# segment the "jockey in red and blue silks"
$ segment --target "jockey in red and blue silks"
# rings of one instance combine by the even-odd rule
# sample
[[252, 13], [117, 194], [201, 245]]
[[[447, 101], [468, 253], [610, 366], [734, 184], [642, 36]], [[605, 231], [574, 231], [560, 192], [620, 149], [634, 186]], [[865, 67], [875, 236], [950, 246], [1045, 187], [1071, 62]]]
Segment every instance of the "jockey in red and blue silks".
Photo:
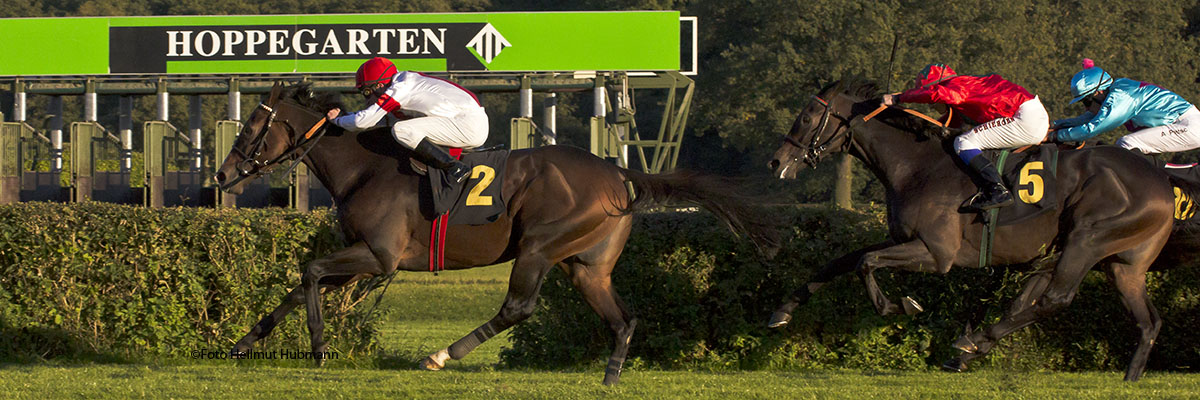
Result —
[[1051, 133], [1050, 139], [1054, 141], [1082, 141], [1115, 128], [1124, 124], [1131, 133], [1120, 138], [1115, 144], [1127, 149], [1134, 149], [1147, 154], [1185, 151], [1200, 147], [1200, 110], [1177, 94], [1152, 84], [1123, 78], [1114, 80], [1108, 73], [1095, 66], [1091, 60], [1084, 59], [1084, 68], [1071, 79], [1072, 103], [1082, 101], [1090, 110], [1077, 117], [1054, 121], [1055, 132]]
[[330, 110], [327, 117], [333, 123], [347, 130], [356, 131], [382, 125], [390, 126], [394, 137], [399, 143], [413, 150], [414, 158], [430, 166], [444, 170], [456, 181], [461, 182], [470, 174], [465, 165], [438, 145], [471, 149], [483, 145], [487, 138], [489, 125], [486, 113], [475, 95], [468, 90], [450, 81], [411, 71], [398, 72], [394, 64], [385, 58], [376, 57], [365, 62], [356, 73], [356, 87], [370, 104], [366, 109], [338, 117], [339, 109]]
[[884, 95], [884, 104], [891, 105], [897, 102], [928, 103], [943, 104], [979, 124], [955, 139], [954, 148], [960, 158], [978, 178], [980, 191], [963, 204], [965, 210], [980, 211], [1013, 204], [1012, 194], [1003, 186], [997, 169], [986, 157], [978, 157], [984, 149], [1012, 148], [1040, 143], [1045, 137], [1049, 126], [1049, 117], [1040, 100], [1025, 89], [995, 74], [983, 76], [958, 75], [949, 67], [939, 64], [934, 64], [926, 67], [919, 75], [914, 87], [897, 95]]

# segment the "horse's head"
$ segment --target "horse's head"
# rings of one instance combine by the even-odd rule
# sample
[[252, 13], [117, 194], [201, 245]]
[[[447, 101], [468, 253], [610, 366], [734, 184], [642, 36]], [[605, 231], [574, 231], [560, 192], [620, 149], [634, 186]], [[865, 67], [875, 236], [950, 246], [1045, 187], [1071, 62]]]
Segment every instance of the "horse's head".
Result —
[[250, 113], [231, 149], [214, 177], [221, 190], [238, 195], [244, 188], [244, 181], [264, 175], [283, 161], [290, 160], [297, 162], [316, 142], [323, 133], [325, 115], [320, 111], [322, 103], [314, 100], [315, 95], [306, 83], [286, 88], [277, 83], [263, 102]]
[[783, 137], [783, 143], [775, 152], [768, 166], [779, 179], [794, 179], [802, 162], [813, 168], [821, 160], [833, 153], [845, 151], [850, 147], [852, 128], [850, 124], [856, 103], [862, 99], [863, 93], [873, 91], [875, 86], [869, 84], [859, 85], [847, 90], [845, 82], [839, 81], [824, 88], [815, 96], [796, 118], [788, 134]]

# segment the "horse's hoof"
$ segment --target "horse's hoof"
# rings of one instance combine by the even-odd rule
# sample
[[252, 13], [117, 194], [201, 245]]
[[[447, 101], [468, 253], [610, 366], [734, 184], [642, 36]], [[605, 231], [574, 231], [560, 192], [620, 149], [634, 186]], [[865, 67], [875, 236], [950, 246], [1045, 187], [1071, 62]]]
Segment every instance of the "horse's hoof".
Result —
[[788, 313], [777, 311], [772, 314], [770, 322], [768, 324], [768, 328], [779, 328], [787, 325], [790, 321], [792, 316]]
[[964, 372], [968, 369], [967, 364], [958, 358], [954, 358], [949, 360], [942, 364], [942, 369], [946, 371], [953, 372]]
[[249, 346], [244, 346], [239, 344], [234, 346], [231, 350], [229, 355], [231, 359], [243, 359], [247, 357], [250, 349]]
[[424, 370], [433, 371], [442, 370], [445, 366], [445, 361], [450, 358], [447, 348], [441, 350], [428, 356], [419, 363], [419, 367]]
[[962, 335], [953, 345], [953, 347], [965, 353], [974, 354], [979, 350], [977, 345], [970, 339], [969, 335]]
[[313, 348], [313, 353], [312, 355], [316, 366], [321, 367], [325, 364], [326, 360], [325, 358], [328, 353], [328, 347], [327, 343]]
[[906, 296], [900, 299], [904, 310], [907, 315], [914, 315], [924, 311], [923, 307], [913, 299], [910, 297]]

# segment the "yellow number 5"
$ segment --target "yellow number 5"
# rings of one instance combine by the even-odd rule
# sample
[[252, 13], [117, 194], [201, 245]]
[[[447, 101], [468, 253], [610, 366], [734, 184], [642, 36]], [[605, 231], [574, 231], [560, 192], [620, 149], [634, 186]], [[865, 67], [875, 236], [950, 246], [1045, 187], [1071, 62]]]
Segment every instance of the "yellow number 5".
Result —
[[1043, 178], [1035, 173], [1031, 173], [1031, 171], [1039, 171], [1043, 169], [1043, 162], [1037, 161], [1025, 164], [1020, 173], [1019, 180], [1019, 185], [1031, 185], [1027, 190], [1023, 189], [1018, 192], [1020, 200], [1028, 204], [1036, 203], [1042, 199], [1044, 195], [1044, 183]]
[[495, 177], [495, 172], [493, 168], [485, 165], [477, 165], [472, 170], [471, 179], [482, 177], [478, 183], [471, 189], [465, 203], [468, 206], [489, 206], [493, 204], [492, 200], [492, 196], [482, 196], [480, 195], [493, 181]]

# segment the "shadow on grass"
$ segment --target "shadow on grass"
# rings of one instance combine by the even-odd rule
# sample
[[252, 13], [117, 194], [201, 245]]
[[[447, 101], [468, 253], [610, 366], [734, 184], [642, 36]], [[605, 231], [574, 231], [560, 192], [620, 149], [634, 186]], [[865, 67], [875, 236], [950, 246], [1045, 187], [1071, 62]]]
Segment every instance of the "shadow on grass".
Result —
[[56, 328], [33, 327], [13, 328], [0, 323], [0, 336], [7, 339], [0, 342], [0, 366], [15, 364], [30, 364], [51, 361], [73, 363], [102, 363], [125, 364], [135, 363], [140, 361], [117, 352], [97, 350], [74, 337], [64, 330]]

